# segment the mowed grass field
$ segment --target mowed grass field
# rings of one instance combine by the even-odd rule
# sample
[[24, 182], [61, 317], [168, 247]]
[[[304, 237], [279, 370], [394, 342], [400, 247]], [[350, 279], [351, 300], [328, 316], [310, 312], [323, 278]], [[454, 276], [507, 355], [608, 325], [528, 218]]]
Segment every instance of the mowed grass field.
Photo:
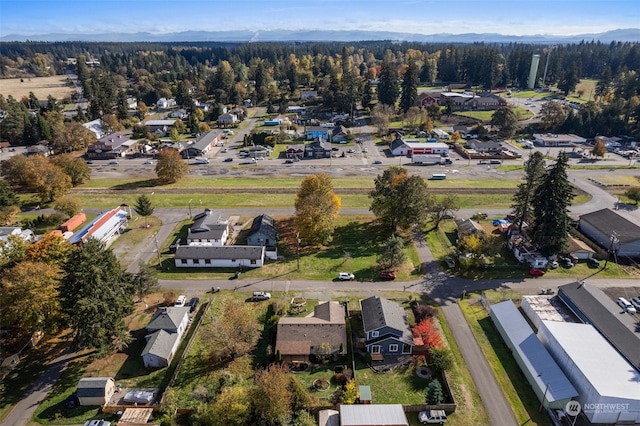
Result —
[[21, 82], [21, 78], [7, 79], [0, 80], [0, 92], [5, 98], [11, 95], [18, 101], [24, 96], [28, 97], [31, 91], [39, 99], [44, 100], [50, 95], [59, 100], [67, 98], [75, 92], [75, 88], [71, 84], [66, 75], [58, 75], [50, 77], [43, 77], [23, 78]]

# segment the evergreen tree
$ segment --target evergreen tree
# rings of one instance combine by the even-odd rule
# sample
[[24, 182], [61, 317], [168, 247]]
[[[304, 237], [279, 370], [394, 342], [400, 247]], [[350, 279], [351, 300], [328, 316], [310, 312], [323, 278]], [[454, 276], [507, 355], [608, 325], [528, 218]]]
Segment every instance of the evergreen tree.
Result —
[[136, 205], [134, 207], [135, 212], [145, 218], [145, 228], [149, 227], [147, 226], [147, 217], [153, 214], [154, 208], [149, 197], [144, 194], [138, 197]]
[[441, 383], [436, 377], [429, 384], [427, 389], [426, 400], [427, 405], [437, 405], [441, 404], [444, 400], [444, 395]]
[[559, 81], [557, 85], [558, 89], [562, 90], [565, 96], [569, 94], [570, 92], [574, 91], [577, 85], [580, 81], [577, 68], [574, 66], [564, 73], [563, 78]]
[[517, 190], [513, 198], [512, 211], [515, 216], [515, 222], [518, 226], [521, 233], [524, 222], [530, 223], [533, 216], [533, 203], [538, 187], [545, 172], [545, 164], [543, 154], [535, 150], [524, 164], [525, 175], [522, 182], [518, 185]]
[[392, 56], [389, 52], [385, 57], [385, 59], [382, 64], [377, 89], [379, 102], [394, 108], [399, 95], [398, 73], [396, 65], [392, 60]]
[[568, 239], [567, 228], [570, 222], [568, 209], [575, 195], [567, 176], [568, 156], [565, 152], [560, 152], [554, 165], [547, 169], [539, 185], [533, 200], [534, 222], [531, 232], [533, 240], [538, 246], [542, 255], [549, 256], [557, 254], [564, 250]]
[[69, 326], [73, 332], [74, 349], [94, 348], [102, 355], [112, 349], [123, 349], [130, 341], [131, 337], [123, 319], [133, 311], [132, 297], [134, 293], [131, 277], [123, 269], [112, 251], [108, 249], [98, 239], [90, 238], [80, 247], [72, 252], [64, 268], [65, 273], [60, 287], [61, 305]]
[[377, 259], [378, 267], [383, 270], [387, 270], [399, 267], [406, 261], [406, 255], [404, 251], [404, 243], [402, 238], [394, 234], [389, 237], [381, 246]]
[[403, 76], [400, 101], [400, 107], [402, 111], [406, 112], [412, 107], [416, 105], [417, 97], [417, 89], [419, 82], [419, 69], [415, 61], [411, 61]]

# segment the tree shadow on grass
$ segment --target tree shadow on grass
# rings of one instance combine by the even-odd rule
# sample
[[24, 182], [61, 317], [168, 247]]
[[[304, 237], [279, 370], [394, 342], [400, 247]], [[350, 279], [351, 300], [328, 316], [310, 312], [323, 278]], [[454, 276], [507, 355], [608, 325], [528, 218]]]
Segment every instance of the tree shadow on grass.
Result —
[[158, 186], [162, 186], [161, 180], [157, 179], [149, 179], [145, 180], [137, 181], [115, 185], [110, 188], [113, 190], [132, 190], [136, 189], [157, 187]]
[[145, 337], [147, 333], [145, 327], [137, 330], [131, 331], [131, 333], [133, 340], [123, 352], [127, 355], [126, 361], [122, 365], [115, 376], [115, 380], [124, 380], [147, 375], [149, 372], [144, 365], [144, 364], [141, 354], [146, 345], [146, 341]]

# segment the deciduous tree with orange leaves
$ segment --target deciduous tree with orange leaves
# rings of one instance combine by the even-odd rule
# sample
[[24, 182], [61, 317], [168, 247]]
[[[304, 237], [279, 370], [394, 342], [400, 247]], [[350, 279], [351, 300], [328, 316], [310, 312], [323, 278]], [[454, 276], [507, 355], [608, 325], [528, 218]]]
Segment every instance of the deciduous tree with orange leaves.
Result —
[[419, 324], [412, 329], [413, 335], [422, 339], [424, 344], [427, 348], [438, 347], [442, 347], [442, 338], [439, 332], [436, 328], [433, 322], [432, 318], [428, 317], [423, 319]]

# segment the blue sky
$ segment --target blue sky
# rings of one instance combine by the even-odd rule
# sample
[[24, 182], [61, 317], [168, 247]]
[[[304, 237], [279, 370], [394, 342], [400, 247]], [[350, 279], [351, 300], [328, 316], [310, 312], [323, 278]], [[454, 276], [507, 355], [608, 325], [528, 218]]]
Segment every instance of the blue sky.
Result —
[[192, 30], [210, 31], [225, 30], [319, 29], [334, 30], [378, 30], [427, 34], [442, 33], [458, 34], [471, 32], [516, 35], [550, 34], [567, 35], [600, 32], [621, 28], [640, 28], [640, 0], [361, 0], [82, 0], [0, 0], [0, 37], [10, 34], [29, 35], [61, 32], [89, 34], [115, 32], [129, 33], [140, 32], [162, 33]]

